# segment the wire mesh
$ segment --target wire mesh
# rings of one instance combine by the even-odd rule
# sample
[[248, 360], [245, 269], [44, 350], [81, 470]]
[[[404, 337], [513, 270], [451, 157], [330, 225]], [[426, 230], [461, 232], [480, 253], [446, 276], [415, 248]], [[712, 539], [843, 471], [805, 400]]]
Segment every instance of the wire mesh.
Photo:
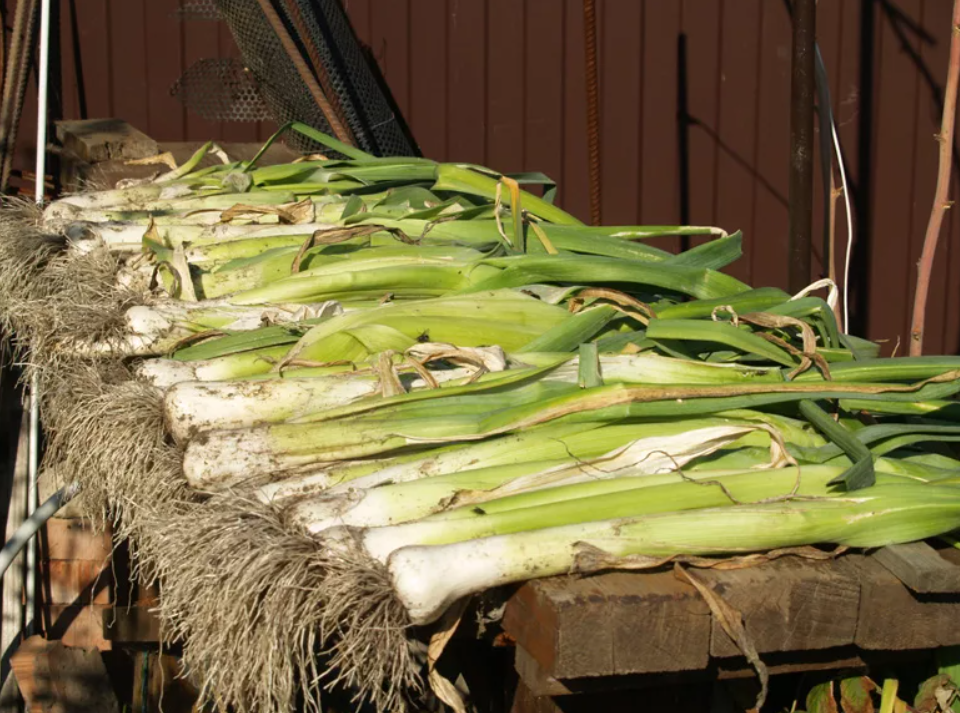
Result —
[[[298, 48], [305, 58], [318, 57], [324, 76], [320, 82], [340, 110], [360, 148], [376, 155], [415, 155], [417, 151], [378, 80], [350, 26], [348, 18], [337, 0], [280, 0], [274, 3], [289, 33], [298, 40]], [[215, 0], [220, 15], [227, 23], [241, 52], [244, 63], [255, 79], [263, 99], [278, 123], [297, 120], [329, 133], [330, 127], [255, 0]], [[323, 149], [319, 145], [300, 136], [290, 136], [287, 141], [300, 152], [313, 153]]]
[[179, 8], [175, 11], [174, 15], [185, 20], [199, 20], [216, 21], [221, 19], [219, 11], [217, 7], [216, 0], [184, 0]]
[[233, 58], [200, 59], [191, 66], [171, 88], [171, 94], [177, 98], [187, 107], [205, 119], [213, 121], [255, 122], [271, 118], [271, 113], [262, 96], [255, 78], [239, 59]]

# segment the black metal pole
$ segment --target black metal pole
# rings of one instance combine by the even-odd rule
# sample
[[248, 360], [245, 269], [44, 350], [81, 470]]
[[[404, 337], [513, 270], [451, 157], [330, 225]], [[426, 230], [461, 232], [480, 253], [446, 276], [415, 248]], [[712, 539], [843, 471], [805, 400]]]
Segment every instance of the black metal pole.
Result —
[[792, 292], [797, 292], [809, 284], [811, 277], [811, 257], [813, 182], [813, 143], [815, 80], [815, 52], [816, 0], [797, 0], [794, 4], [793, 23], [791, 98], [791, 137], [790, 156], [788, 265], [789, 287]]

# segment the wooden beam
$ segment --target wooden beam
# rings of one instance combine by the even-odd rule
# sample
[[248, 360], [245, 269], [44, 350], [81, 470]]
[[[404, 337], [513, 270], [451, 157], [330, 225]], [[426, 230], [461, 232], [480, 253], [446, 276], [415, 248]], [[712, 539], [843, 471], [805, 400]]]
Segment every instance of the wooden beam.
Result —
[[96, 649], [70, 648], [58, 642], [47, 641], [39, 636], [32, 636], [23, 643], [12, 658], [12, 666], [29, 712], [85, 710], [107, 713], [119, 712], [119, 705], [101, 655]]
[[118, 119], [60, 120], [56, 125], [56, 135], [64, 149], [83, 161], [93, 163], [111, 160], [128, 160], [152, 157], [159, 153], [157, 142], [125, 121]]
[[507, 605], [503, 624], [505, 631], [527, 650], [549, 677], [563, 678], [650, 673], [669, 671], [699, 670], [707, 666], [711, 620], [708, 607], [693, 587], [677, 580], [670, 571], [645, 574], [616, 573], [584, 578], [560, 577], [530, 582], [523, 586]]
[[[759, 567], [736, 570], [705, 570], [696, 574], [742, 614], [747, 633], [759, 653], [820, 650], [852, 644], [856, 632], [860, 599], [858, 571], [843, 558], [831, 561], [811, 563], [797, 558], [783, 558]], [[712, 657], [722, 658], [740, 655], [740, 650], [715, 620], [712, 629], [710, 652]]]
[[864, 650], [920, 650], [960, 644], [960, 629], [955, 625], [960, 615], [960, 595], [923, 595], [912, 592], [893, 574], [873, 557], [860, 557], [857, 562], [860, 570], [861, 602], [855, 643]]
[[159, 618], [149, 608], [142, 606], [121, 606], [116, 608], [106, 609], [102, 612], [103, 638], [114, 643], [156, 644], [161, 641]]
[[893, 545], [882, 548], [873, 554], [873, 558], [893, 574], [912, 591], [923, 594], [946, 594], [960, 592], [960, 566], [946, 560], [935, 550], [923, 541], [905, 544]]

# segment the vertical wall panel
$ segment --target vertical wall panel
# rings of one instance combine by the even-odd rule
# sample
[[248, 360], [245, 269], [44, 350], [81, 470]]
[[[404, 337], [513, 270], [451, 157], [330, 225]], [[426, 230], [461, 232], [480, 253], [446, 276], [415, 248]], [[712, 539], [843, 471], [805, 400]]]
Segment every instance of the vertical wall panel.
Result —
[[486, 129], [487, 162], [505, 173], [522, 170], [526, 134], [525, 103], [526, 78], [524, 69], [525, 49], [526, 0], [488, 0], [486, 65], [488, 74], [487, 90]]
[[486, 135], [487, 77], [485, 57], [487, 42], [487, 0], [450, 0], [449, 32], [447, 66], [448, 88], [446, 114], [448, 124], [446, 129], [448, 160], [484, 164], [486, 160]]
[[637, 169], [643, 165], [641, 143], [644, 132], [643, 119], [643, 44], [635, 41], [644, 34], [643, 16], [645, 5], [631, 0], [605, 0], [598, 18], [599, 35], [602, 39], [598, 47], [601, 74], [600, 81], [602, 96], [600, 111], [602, 143], [602, 219], [605, 224], [628, 225], [639, 223], [642, 208], [641, 170], [629, 170], [628, 166]]
[[407, 120], [417, 127], [419, 144], [424, 154], [442, 160], [446, 159], [447, 143], [448, 72], [448, 10], [446, 0], [417, 0], [410, 5], [409, 37], [410, 47], [418, 50], [410, 52], [409, 85], [410, 101], [406, 116]]
[[389, 85], [400, 111], [409, 121], [410, 85], [410, 26], [411, 4], [416, 0], [391, 0], [387, 2], [380, 0], [371, 0], [371, 15], [369, 40], [371, 49], [380, 66], [382, 74]]
[[[149, 125], [143, 130], [160, 140], [182, 140], [186, 138], [186, 113], [181, 104], [170, 95], [170, 89], [183, 72], [183, 22], [172, 15], [180, 4], [175, 0], [145, 0], [146, 21], [148, 29], [144, 50], [149, 60], [147, 64], [147, 76], [149, 111]], [[95, 76], [88, 73], [88, 84], [96, 81]]]
[[[756, 202], [756, 184], [753, 167], [756, 163], [758, 127], [757, 118], [758, 75], [761, 67], [761, 30], [763, 18], [763, 0], [728, 0], [720, 4], [723, 14], [720, 26], [720, 80], [721, 90], [716, 142], [720, 148], [715, 171], [725, 179], [716, 188], [716, 222], [729, 230], [742, 229], [750, 242], [756, 239], [753, 216]], [[749, 260], [742, 260], [730, 267], [730, 273], [747, 282], [752, 282], [755, 274]]]
[[527, 18], [524, 43], [526, 50], [525, 62], [526, 84], [525, 111], [527, 130], [523, 160], [526, 168], [535, 168], [547, 174], [556, 181], [563, 183], [562, 159], [563, 143], [562, 122], [557, 119], [563, 113], [564, 90], [564, 77], [558, 68], [563, 66], [564, 54], [564, 14], [556, 11], [556, 0], [527, 0]]
[[718, 147], [715, 138], [719, 115], [721, 81], [719, 72], [720, 32], [721, 3], [710, 0], [683, 0], [682, 30], [685, 37], [687, 110], [689, 114], [689, 180], [685, 189], [689, 195], [690, 223], [700, 225], [717, 225], [715, 196]]
[[[873, 198], [876, 211], [873, 221], [874, 230], [871, 236], [870, 283], [876, 287], [869, 317], [868, 328], [871, 333], [895, 346], [899, 338], [902, 343], [909, 313], [909, 302], [905, 293], [911, 253], [910, 244], [911, 219], [913, 207], [912, 181], [915, 177], [917, 74], [915, 65], [903, 50], [900, 40], [889, 22], [883, 21], [878, 36], [878, 64], [882, 80], [877, 88], [876, 139]], [[915, 0], [899, 3], [910, 16], [915, 16], [920, 3]], [[916, 45], [910, 41], [909, 48], [916, 49]], [[889, 289], [896, 284], [900, 290]]]
[[109, 88], [112, 101], [109, 114], [123, 117], [136, 127], [146, 127], [149, 123], [147, 68], [148, 57], [143, 51], [147, 33], [145, 4], [148, 0], [108, 0], [107, 13], [110, 43], [106, 46], [109, 65]]
[[85, 86], [88, 111], [90, 118], [113, 116], [112, 98], [113, 80], [111, 62], [112, 48], [111, 43], [110, 0], [88, 0], [77, 5], [80, 19], [80, 51], [87, 80]]
[[[756, 184], [754, 215], [750, 219], [753, 235], [745, 235], [745, 242], [749, 245], [748, 260], [751, 267], [750, 272], [765, 283], [781, 287], [787, 286], [788, 195], [789, 123], [791, 40], [789, 19], [779, 3], [764, 3], [762, 16], [760, 53], [761, 61], [757, 98], [756, 158], [753, 167]], [[718, 175], [718, 184], [724, 180], [724, 176]]]
[[[628, 169], [634, 171], [639, 170], [642, 193], [640, 223], [671, 225], [679, 222], [679, 190], [677, 164], [678, 149], [676, 117], [676, 39], [680, 31], [680, 3], [645, 2], [642, 60], [645, 68], [643, 86], [642, 107], [641, 166]], [[679, 248], [678, 240], [671, 239], [668, 244], [659, 243], [661, 247]]]
[[[191, 67], [199, 60], [212, 58], [220, 55], [219, 35], [220, 36], [219, 24], [211, 21], [194, 20], [181, 23], [183, 43], [182, 54], [182, 66], [184, 71]], [[210, 121], [191, 111], [187, 111], [185, 115], [186, 121], [186, 135], [191, 137], [222, 136], [222, 127], [220, 122]]]
[[565, 84], [563, 119], [563, 177], [559, 195], [565, 209], [585, 220], [589, 219], [590, 212], [586, 133], [587, 129], [585, 96], [584, 47], [582, 0], [565, 0], [562, 10], [566, 13], [565, 54], [562, 70]]

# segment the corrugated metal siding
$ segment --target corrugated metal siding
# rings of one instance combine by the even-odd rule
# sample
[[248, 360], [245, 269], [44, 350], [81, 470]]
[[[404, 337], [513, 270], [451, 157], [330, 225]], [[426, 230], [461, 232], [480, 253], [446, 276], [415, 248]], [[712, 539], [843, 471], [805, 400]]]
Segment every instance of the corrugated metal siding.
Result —
[[[784, 4], [770, 0], [599, 0], [604, 222], [677, 224], [685, 198], [690, 222], [744, 230], [746, 255], [730, 272], [755, 284], [786, 285], [790, 32]], [[542, 170], [560, 182], [562, 205], [583, 218], [588, 214], [586, 131], [581, 0], [343, 0], [361, 40], [369, 47], [425, 155], [439, 159], [484, 163], [505, 171]], [[855, 263], [856, 321], [872, 338], [906, 342], [917, 260], [935, 184], [939, 113], [949, 40], [950, 0], [832, 0], [819, 3], [818, 32], [860, 219], [861, 234]], [[63, 44], [64, 112], [67, 117], [121, 116], [159, 139], [261, 140], [269, 134], [269, 124], [215, 124], [188, 114], [168, 92], [174, 80], [197, 58], [237, 54], [225, 26], [176, 18], [177, 0], [62, 0], [61, 33]], [[960, 352], [960, 216], [954, 212], [945, 226], [930, 301], [928, 352]], [[681, 46], [685, 47], [685, 84], [688, 106], [688, 179], [681, 187], [679, 98]], [[28, 99], [23, 127], [23, 159], [29, 158], [34, 100]], [[842, 217], [836, 229], [839, 241], [847, 239]], [[815, 270], [820, 270], [820, 244], [817, 236]]]

